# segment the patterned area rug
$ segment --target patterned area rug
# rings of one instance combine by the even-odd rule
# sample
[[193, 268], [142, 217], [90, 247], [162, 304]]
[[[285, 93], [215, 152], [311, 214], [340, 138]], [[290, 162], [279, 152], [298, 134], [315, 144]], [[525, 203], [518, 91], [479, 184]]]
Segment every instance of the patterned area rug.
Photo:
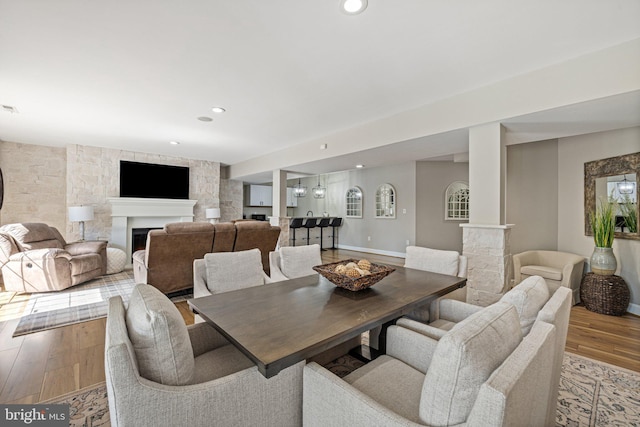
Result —
[[[640, 373], [628, 370], [565, 352], [556, 420], [557, 426], [581, 427], [600, 426], [640, 426]], [[70, 405], [70, 427], [110, 426], [106, 385], [102, 382], [94, 386], [47, 401], [46, 403], [65, 403]], [[324, 366], [339, 377], [343, 377], [364, 364], [350, 355], [344, 355]]]
[[585, 426], [640, 426], [640, 373], [565, 352], [563, 364], [556, 421], [558, 426], [580, 427]]
[[[123, 271], [123, 272], [102, 276], [90, 281], [59, 292], [37, 293], [31, 294], [21, 315], [20, 320], [13, 335], [14, 337], [40, 331], [82, 322], [107, 316], [108, 299], [114, 296], [121, 296], [126, 306], [135, 284], [132, 271]], [[175, 297], [170, 295], [172, 301], [176, 302], [190, 298], [191, 294], [184, 293]]]

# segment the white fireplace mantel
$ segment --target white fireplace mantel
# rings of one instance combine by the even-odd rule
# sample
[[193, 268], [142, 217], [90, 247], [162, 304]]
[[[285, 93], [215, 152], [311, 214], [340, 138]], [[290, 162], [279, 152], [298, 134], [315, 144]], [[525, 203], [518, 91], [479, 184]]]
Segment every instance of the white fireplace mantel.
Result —
[[166, 223], [175, 222], [192, 222], [194, 217], [194, 207], [199, 200], [179, 199], [126, 198], [113, 197], [106, 199], [111, 206], [112, 226], [110, 244], [115, 247], [125, 250], [130, 261], [131, 253], [131, 228], [146, 228], [163, 227]]

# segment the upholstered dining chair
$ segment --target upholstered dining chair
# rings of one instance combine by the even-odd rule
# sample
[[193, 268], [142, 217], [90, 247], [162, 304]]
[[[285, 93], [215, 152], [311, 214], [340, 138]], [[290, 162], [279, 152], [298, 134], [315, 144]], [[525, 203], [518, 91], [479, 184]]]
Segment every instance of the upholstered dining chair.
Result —
[[312, 244], [314, 245], [291, 247], [282, 247], [277, 250], [269, 253], [270, 271], [270, 277], [272, 281], [281, 281], [310, 275], [317, 274], [311, 267], [322, 264], [320, 244]]
[[537, 321], [523, 340], [515, 308], [510, 303], [497, 303], [487, 309], [474, 314], [454, 327], [445, 337], [437, 341], [411, 330], [397, 326], [391, 326], [388, 331], [387, 352], [341, 379], [314, 362], [305, 365], [303, 380], [303, 425], [311, 427], [320, 426], [369, 426], [373, 425], [396, 426], [422, 425], [433, 426], [455, 425], [478, 426], [545, 426], [550, 395], [555, 333], [555, 327], [543, 321]]
[[191, 426], [231, 425], [301, 426], [302, 386], [302, 362], [285, 369], [273, 378], [266, 379], [253, 363], [209, 325], [201, 323], [187, 327], [175, 305], [161, 292], [150, 285], [138, 284], [134, 289], [126, 310], [120, 297], [110, 298], [106, 328], [105, 369], [111, 423], [114, 427], [133, 426], [169, 426], [186, 425]]

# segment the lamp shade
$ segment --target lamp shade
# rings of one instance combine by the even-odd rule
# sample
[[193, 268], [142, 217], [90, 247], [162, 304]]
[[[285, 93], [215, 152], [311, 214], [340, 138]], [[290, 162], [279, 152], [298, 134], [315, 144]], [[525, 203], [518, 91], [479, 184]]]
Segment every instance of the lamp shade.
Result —
[[86, 221], [94, 219], [94, 213], [93, 206], [76, 206], [72, 207], [69, 207], [69, 220], [73, 222]]
[[205, 215], [207, 219], [219, 219], [221, 215], [221, 213], [220, 208], [209, 208], [205, 210]]

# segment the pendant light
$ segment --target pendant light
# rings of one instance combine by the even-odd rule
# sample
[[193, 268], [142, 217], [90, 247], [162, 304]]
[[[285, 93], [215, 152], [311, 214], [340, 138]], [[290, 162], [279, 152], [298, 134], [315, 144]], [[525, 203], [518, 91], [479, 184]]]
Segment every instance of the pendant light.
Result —
[[632, 194], [635, 186], [635, 183], [631, 181], [628, 181], [625, 174], [623, 180], [616, 183], [617, 189], [620, 194]]
[[326, 192], [326, 188], [320, 185], [320, 176], [318, 176], [318, 182], [317, 186], [312, 189], [312, 192], [315, 199], [320, 199], [325, 197]]
[[299, 182], [293, 186], [293, 196], [298, 198], [302, 197], [305, 197], [307, 193], [307, 187], [302, 185], [300, 180], [299, 178]]

